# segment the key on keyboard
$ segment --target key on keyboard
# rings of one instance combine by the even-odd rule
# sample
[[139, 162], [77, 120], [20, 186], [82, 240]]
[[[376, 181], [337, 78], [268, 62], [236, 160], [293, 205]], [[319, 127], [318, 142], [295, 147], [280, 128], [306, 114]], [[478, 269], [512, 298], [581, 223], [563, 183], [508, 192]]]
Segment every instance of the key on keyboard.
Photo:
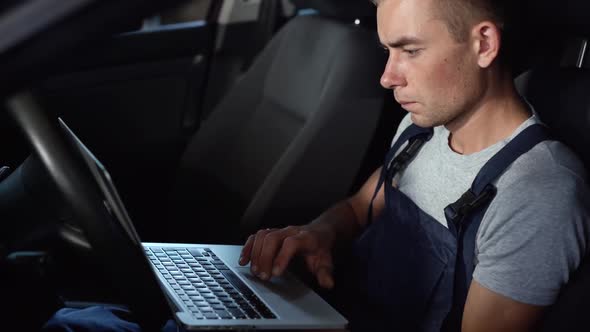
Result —
[[272, 312], [223, 262], [208, 248], [146, 248], [146, 254], [154, 266], [162, 275], [189, 308], [196, 319], [258, 319], [263, 318], [272, 319], [276, 317]]

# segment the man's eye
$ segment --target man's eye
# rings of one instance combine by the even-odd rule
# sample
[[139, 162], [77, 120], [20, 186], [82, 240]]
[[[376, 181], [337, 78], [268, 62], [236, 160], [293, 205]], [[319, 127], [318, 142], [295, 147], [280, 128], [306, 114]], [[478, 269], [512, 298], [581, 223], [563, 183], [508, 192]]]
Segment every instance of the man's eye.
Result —
[[389, 49], [386, 47], [382, 47], [383, 52], [387, 54], [389, 54]]
[[421, 50], [422, 49], [406, 49], [404, 50], [403, 51], [403, 52], [412, 57], [418, 55]]

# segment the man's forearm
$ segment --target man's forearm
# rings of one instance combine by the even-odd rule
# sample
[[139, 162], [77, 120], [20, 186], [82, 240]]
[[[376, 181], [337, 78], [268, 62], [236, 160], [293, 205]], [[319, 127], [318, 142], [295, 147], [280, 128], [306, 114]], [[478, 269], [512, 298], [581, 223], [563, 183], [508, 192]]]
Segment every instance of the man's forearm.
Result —
[[362, 228], [353, 208], [347, 200], [343, 200], [330, 208], [323, 213], [317, 218], [311, 222], [309, 226], [325, 233], [329, 237], [326, 241], [331, 241], [335, 247], [337, 247], [351, 243], [361, 232]]

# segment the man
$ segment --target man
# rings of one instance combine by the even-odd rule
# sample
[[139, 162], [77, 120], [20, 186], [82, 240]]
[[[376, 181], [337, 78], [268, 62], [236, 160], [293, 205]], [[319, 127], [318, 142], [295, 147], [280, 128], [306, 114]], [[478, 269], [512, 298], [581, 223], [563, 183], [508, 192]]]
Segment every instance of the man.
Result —
[[262, 230], [248, 237], [239, 264], [251, 264], [251, 272], [264, 280], [283, 274], [292, 258], [301, 255], [321, 287], [331, 288], [340, 281], [333, 276], [333, 251], [342, 244], [353, 243], [360, 293], [366, 294], [352, 320], [353, 330], [403, 330], [524, 331], [531, 330], [579, 264], [587, 249], [588, 229], [588, 203], [582, 164], [562, 144], [548, 139], [531, 107], [516, 92], [506, 56], [504, 29], [508, 12], [498, 0], [376, 0], [379, 39], [390, 56], [380, 82], [384, 88], [392, 90], [394, 97], [409, 114], [400, 125], [385, 166], [377, 170], [355, 195], [335, 205], [306, 226]]

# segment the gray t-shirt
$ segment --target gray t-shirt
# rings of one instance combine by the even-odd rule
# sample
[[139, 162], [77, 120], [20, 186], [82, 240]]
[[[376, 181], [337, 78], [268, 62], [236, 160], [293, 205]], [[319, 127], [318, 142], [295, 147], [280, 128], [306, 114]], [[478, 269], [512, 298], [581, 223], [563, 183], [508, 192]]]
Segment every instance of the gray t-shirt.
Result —
[[[576, 269], [587, 250], [587, 241], [590, 235], [590, 197], [585, 182], [585, 172], [582, 164], [566, 146], [556, 141], [544, 141], [517, 159], [496, 181], [497, 193], [484, 216], [476, 237], [475, 267], [473, 278], [484, 287], [520, 302], [536, 305], [549, 305], [554, 302], [561, 288], [568, 280], [571, 272]], [[424, 211], [447, 227], [447, 222], [444, 216], [444, 208], [455, 201], [470, 187], [478, 172], [489, 159], [525, 128], [540, 121], [534, 114], [520, 126], [510, 137], [474, 154], [461, 155], [451, 150], [448, 144], [449, 131], [443, 126], [435, 127], [432, 139], [424, 145], [412, 162], [396, 177], [399, 189], [410, 198]], [[401, 122], [394, 140], [412, 123], [409, 114]]]

